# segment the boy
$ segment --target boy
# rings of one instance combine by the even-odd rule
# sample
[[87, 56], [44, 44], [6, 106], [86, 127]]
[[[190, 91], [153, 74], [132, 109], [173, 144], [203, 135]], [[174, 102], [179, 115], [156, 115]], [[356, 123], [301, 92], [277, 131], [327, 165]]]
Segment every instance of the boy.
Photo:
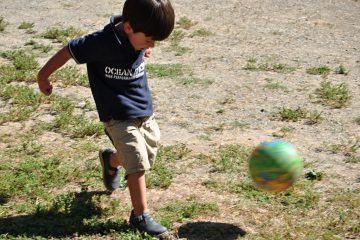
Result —
[[164, 40], [169, 36], [174, 27], [175, 16], [174, 11], [169, 0], [125, 0], [122, 16], [112, 17], [110, 23], [101, 30], [83, 37], [72, 40], [49, 60], [38, 73], [37, 79], [40, 91], [49, 96], [52, 92], [52, 86], [47, 78], [72, 58], [79, 64], [86, 63], [90, 86], [100, 119], [104, 124], [106, 132], [116, 149], [116, 151], [109, 149], [100, 151], [99, 156], [103, 171], [103, 179], [105, 187], [111, 191], [119, 187], [119, 176], [118, 171], [120, 166], [124, 167], [133, 208], [129, 221], [131, 227], [148, 234], [159, 237], [166, 235], [168, 231], [165, 227], [156, 222], [149, 213], [146, 194], [145, 171], [150, 169], [155, 158], [160, 135], [158, 126], [153, 116], [153, 108], [144, 65], [144, 57], [149, 56], [156, 41]]

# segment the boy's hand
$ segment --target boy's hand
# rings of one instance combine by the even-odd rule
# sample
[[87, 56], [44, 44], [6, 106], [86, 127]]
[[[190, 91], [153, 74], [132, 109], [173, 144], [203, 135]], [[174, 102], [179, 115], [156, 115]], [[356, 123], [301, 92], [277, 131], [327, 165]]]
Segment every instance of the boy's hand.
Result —
[[69, 51], [68, 46], [65, 46], [60, 50], [50, 59], [48, 61], [42, 68], [39, 72], [37, 76], [37, 80], [40, 91], [47, 96], [49, 96], [52, 92], [53, 87], [50, 83], [48, 79], [50, 75], [65, 64], [71, 57], [71, 55]]
[[147, 58], [149, 58], [150, 57], [152, 52], [152, 48], [149, 48], [145, 50], [145, 55], [143, 55]]
[[43, 79], [42, 79], [39, 75], [37, 80], [40, 91], [45, 95], [48, 96], [52, 93], [53, 86], [52, 86], [47, 78]]

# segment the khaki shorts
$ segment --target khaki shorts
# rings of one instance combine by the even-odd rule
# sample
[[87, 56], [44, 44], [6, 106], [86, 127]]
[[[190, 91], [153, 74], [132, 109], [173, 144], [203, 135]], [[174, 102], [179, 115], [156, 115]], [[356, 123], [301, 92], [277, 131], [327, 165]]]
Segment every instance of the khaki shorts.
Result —
[[149, 170], [153, 166], [156, 156], [160, 139], [160, 132], [159, 127], [153, 115], [150, 117], [128, 120], [112, 120], [104, 123], [105, 131], [110, 138], [117, 151], [117, 155], [121, 164], [126, 169], [126, 176], [129, 174]]

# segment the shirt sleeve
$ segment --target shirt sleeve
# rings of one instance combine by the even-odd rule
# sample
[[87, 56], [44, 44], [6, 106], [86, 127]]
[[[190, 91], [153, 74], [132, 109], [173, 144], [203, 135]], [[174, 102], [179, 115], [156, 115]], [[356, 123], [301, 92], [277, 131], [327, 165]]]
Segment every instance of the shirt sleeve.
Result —
[[89, 34], [85, 36], [71, 40], [68, 45], [68, 47], [73, 59], [79, 64], [95, 62], [103, 61], [107, 59], [109, 55], [112, 51], [108, 46], [113, 46], [113, 41], [111, 37], [105, 30], [102, 30], [97, 32]]

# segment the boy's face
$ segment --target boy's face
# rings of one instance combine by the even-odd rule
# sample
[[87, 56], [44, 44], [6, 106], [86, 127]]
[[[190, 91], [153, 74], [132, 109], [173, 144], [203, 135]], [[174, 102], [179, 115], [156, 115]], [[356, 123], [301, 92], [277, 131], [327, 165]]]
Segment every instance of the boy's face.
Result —
[[137, 50], [144, 50], [149, 48], [153, 48], [155, 46], [155, 42], [152, 38], [147, 36], [143, 33], [141, 32], [137, 32], [135, 33], [128, 22], [125, 22], [124, 25], [124, 30], [127, 35], [130, 42], [136, 51]]

